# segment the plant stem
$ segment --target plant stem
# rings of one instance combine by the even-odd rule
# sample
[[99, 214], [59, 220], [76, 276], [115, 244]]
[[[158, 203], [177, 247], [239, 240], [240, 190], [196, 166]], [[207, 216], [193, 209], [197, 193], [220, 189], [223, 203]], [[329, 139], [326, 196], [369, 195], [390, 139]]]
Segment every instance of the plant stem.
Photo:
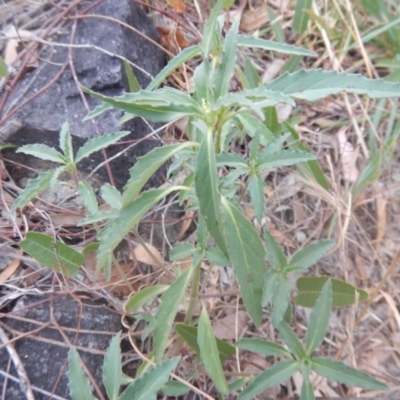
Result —
[[194, 270], [192, 285], [191, 290], [190, 300], [187, 313], [185, 317], [184, 322], [186, 324], [191, 324], [193, 315], [198, 299], [199, 285], [201, 269], [201, 260], [197, 265]]

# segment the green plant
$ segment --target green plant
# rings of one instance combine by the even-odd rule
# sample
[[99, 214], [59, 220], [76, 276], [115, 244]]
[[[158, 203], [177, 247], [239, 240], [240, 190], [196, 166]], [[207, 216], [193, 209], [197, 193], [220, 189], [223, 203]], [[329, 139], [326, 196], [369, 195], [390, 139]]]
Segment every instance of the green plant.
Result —
[[[332, 241], [320, 241], [300, 250], [288, 259], [267, 230], [264, 236], [264, 242], [241, 208], [241, 200], [249, 194], [257, 219], [261, 221], [264, 211], [262, 170], [295, 164], [300, 172], [327, 189], [329, 184], [316, 158], [306, 146], [290, 121], [279, 124], [275, 108], [278, 103], [294, 104], [297, 99], [312, 101], [343, 92], [382, 98], [400, 96], [400, 85], [384, 81], [367, 79], [360, 75], [314, 70], [303, 70], [284, 74], [269, 83], [259, 85], [250, 67], [238, 72], [244, 89], [234, 93], [230, 91], [231, 79], [238, 69], [236, 62], [238, 46], [256, 47], [288, 54], [314, 57], [315, 53], [297, 47], [238, 34], [239, 20], [235, 20], [224, 39], [222, 34], [224, 22], [219, 13], [228, 2], [219, 0], [213, 9], [204, 30], [202, 43], [185, 49], [165, 67], [146, 89], [140, 90], [133, 84], [134, 92], [115, 98], [100, 95], [90, 90], [84, 90], [104, 102], [86, 117], [93, 118], [115, 107], [125, 110], [124, 120], [140, 116], [154, 122], [169, 122], [185, 116], [189, 118], [189, 141], [157, 148], [140, 158], [130, 171], [130, 178], [121, 194], [110, 188], [105, 191], [116, 200], [111, 211], [99, 211], [93, 192], [82, 183], [81, 192], [90, 214], [80, 225], [105, 221], [105, 225], [98, 234], [97, 269], [104, 268], [108, 275], [111, 268], [113, 251], [154, 205], [172, 192], [178, 192], [180, 201], [192, 199], [191, 208], [199, 212], [196, 246], [186, 243], [178, 244], [170, 254], [172, 260], [192, 255], [192, 267], [182, 273], [176, 272], [177, 278], [168, 288], [158, 287], [153, 291], [139, 292], [126, 303], [126, 309], [135, 312], [147, 301], [162, 293], [160, 306], [155, 316], [140, 314], [150, 322], [147, 334], [152, 330], [154, 361], [162, 365], [177, 311], [190, 284], [191, 290], [184, 326], [177, 327], [177, 332], [200, 356], [206, 370], [222, 395], [232, 390], [224, 375], [221, 360], [222, 346], [213, 335], [208, 313], [204, 304], [196, 331], [185, 328], [194, 323], [193, 314], [199, 295], [201, 261], [206, 258], [220, 265], [231, 264], [240, 285], [243, 302], [256, 327], [260, 326], [268, 306], [274, 323], [290, 351], [276, 344], [267, 343], [247, 349], [270, 355], [288, 357], [288, 361], [281, 361], [254, 379], [241, 394], [241, 398], [249, 398], [266, 387], [278, 384], [300, 369], [305, 377], [301, 399], [314, 398], [309, 376], [311, 370], [336, 381], [383, 390], [386, 386], [367, 375], [336, 361], [312, 357], [312, 352], [320, 345], [327, 330], [332, 298], [345, 291], [350, 303], [355, 303], [358, 293], [363, 301], [366, 293], [350, 285], [333, 283], [325, 277], [306, 283], [304, 291], [312, 293], [308, 306], [315, 304], [310, 320], [304, 347], [286, 321], [290, 310], [291, 281], [290, 274], [305, 271], [334, 246]], [[174, 157], [174, 170], [183, 165], [190, 170], [182, 185], [143, 191], [144, 186], [157, 169]], [[194, 86], [190, 94], [167, 87], [158, 88], [167, 76], [183, 63], [199, 55], [200, 61], [194, 73]], [[230, 150], [235, 140], [249, 141], [249, 155], [244, 157]], [[304, 18], [298, 20], [298, 31], [304, 30]], [[53, 182], [55, 178], [50, 173], [44, 182]], [[245, 181], [245, 185], [238, 184], [239, 176]], [[37, 185], [30, 192], [30, 196], [38, 191]], [[14, 209], [24, 201], [18, 199]], [[324, 323], [317, 323], [320, 317]]]
[[[166, 396], [177, 396], [185, 393], [189, 389], [182, 384], [176, 381], [170, 381], [168, 382], [170, 375], [179, 363], [180, 357], [175, 357], [165, 361], [152, 368], [145, 370], [139, 371], [135, 380], [124, 374], [122, 370], [120, 344], [120, 332], [112, 340], [104, 358], [103, 369], [103, 383], [109, 400], [151, 400], [157, 398], [157, 393], [161, 388]], [[69, 383], [70, 394], [73, 400], [82, 400], [95, 399], [91, 391], [89, 378], [85, 374], [83, 370], [79, 355], [75, 347], [71, 347], [69, 353], [68, 358], [69, 368], [67, 372]], [[121, 386], [127, 386], [120, 395]]]

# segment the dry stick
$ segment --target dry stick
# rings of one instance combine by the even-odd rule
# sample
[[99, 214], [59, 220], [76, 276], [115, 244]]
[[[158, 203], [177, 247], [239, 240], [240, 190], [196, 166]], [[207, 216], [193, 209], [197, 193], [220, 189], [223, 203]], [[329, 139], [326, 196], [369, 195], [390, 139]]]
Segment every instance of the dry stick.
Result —
[[25, 394], [28, 400], [35, 400], [32, 390], [29, 379], [27, 375], [24, 367], [18, 354], [10, 343], [8, 338], [4, 331], [0, 327], [0, 337], [1, 341], [5, 344], [7, 350], [13, 362], [15, 368], [19, 377], [19, 382], [21, 389]]
[[[214, 400], [213, 398], [191, 384], [182, 378], [177, 375], [173, 373], [170, 374], [173, 378], [187, 386], [197, 393], [198, 393], [206, 398], [210, 400]], [[156, 363], [155, 363], [144, 355], [138, 348], [134, 342], [129, 331], [129, 339], [131, 344], [135, 351], [144, 361], [153, 366], [156, 366]], [[129, 329], [129, 325], [127, 328]]]
[[[90, 112], [91, 110], [84, 94], [81, 88], [76, 72], [73, 62], [72, 55], [72, 50], [70, 47], [69, 52], [69, 65], [75, 82], [83, 103], [84, 103], [87, 112]], [[106, 163], [106, 168], [111, 186], [115, 186], [113, 174], [109, 163]], [[75, 36], [77, 21], [75, 21], [72, 28], [71, 37], [71, 45], [74, 40]], [[101, 136], [100, 130], [98, 125], [94, 119], [92, 119], [92, 122], [97, 135], [97, 136]], [[106, 149], [102, 148], [102, 152], [105, 160], [108, 160]]]
[[[12, 90], [20, 79], [21, 79], [25, 71], [25, 69], [32, 56], [35, 52], [38, 46], [37, 43], [32, 46], [31, 53], [27, 53], [27, 55], [24, 60], [18, 72], [8, 88], [5, 93], [0, 103], [0, 117], [1, 115], [7, 99]], [[76, 0], [68, 6], [49, 26], [44, 33], [43, 36], [46, 36], [69, 12], [79, 4], [83, 0]], [[0, 126], [7, 119], [9, 118], [8, 114], [4, 119], [0, 121]]]

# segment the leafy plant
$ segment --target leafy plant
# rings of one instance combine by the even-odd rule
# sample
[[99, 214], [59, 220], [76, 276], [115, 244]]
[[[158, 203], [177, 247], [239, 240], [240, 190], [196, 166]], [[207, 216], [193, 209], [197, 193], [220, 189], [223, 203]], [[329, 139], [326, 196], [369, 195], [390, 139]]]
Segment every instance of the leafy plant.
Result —
[[[79, 189], [89, 213], [80, 225], [105, 221], [98, 235], [97, 270], [104, 268], [109, 277], [113, 253], [117, 246], [155, 204], [173, 192], [178, 192], [180, 201], [191, 199], [191, 209], [198, 211], [197, 244], [180, 243], [169, 253], [172, 260], [192, 255], [192, 266], [184, 272], [177, 270], [175, 281], [169, 286], [144, 289], [125, 303], [125, 309], [134, 313], [155, 296], [162, 294], [160, 306], [155, 316], [145, 315], [150, 322], [147, 332], [153, 331], [153, 356], [166, 377], [176, 364], [176, 359], [164, 360], [178, 308], [184, 303], [187, 288], [191, 287], [184, 326], [177, 326], [176, 331], [199, 355], [217, 390], [223, 394], [243, 385], [243, 380], [230, 386], [224, 377], [221, 353], [230, 354], [213, 335], [207, 310], [204, 304], [199, 321], [193, 321], [194, 310], [199, 298], [202, 259], [210, 259], [222, 266], [230, 264], [239, 283], [243, 303], [257, 328], [269, 310], [273, 325], [278, 329], [289, 350], [277, 344], [244, 339], [238, 343], [239, 347], [269, 355], [287, 357], [253, 379], [240, 395], [241, 399], [251, 398], [265, 389], [286, 380], [298, 369], [302, 372], [304, 380], [301, 399], [313, 399], [310, 371], [346, 384], [381, 390], [387, 386], [367, 375], [336, 361], [311, 356], [315, 349], [320, 345], [327, 330], [332, 298], [346, 291], [348, 303], [354, 303], [357, 295], [363, 300], [366, 293], [350, 285], [336, 283], [325, 277], [309, 281], [299, 281], [299, 304], [305, 303], [301, 298], [303, 290], [313, 294], [307, 305], [314, 307], [310, 318], [304, 346], [289, 325], [292, 289], [291, 274], [305, 272], [334, 246], [331, 240], [318, 241], [287, 257], [269, 232], [265, 231], [264, 240], [242, 211], [241, 202], [245, 197], [251, 199], [257, 221], [261, 221], [265, 211], [262, 171], [295, 164], [299, 171], [327, 190], [329, 183], [317, 159], [301, 141], [301, 137], [291, 122], [279, 123], [275, 106], [281, 103], [295, 105], [296, 100], [313, 101], [343, 92], [379, 98], [400, 97], [400, 85], [389, 82], [367, 79], [360, 75], [319, 70], [301, 70], [291, 73], [286, 72], [276, 79], [261, 85], [248, 63], [243, 71], [236, 65], [238, 47], [253, 47], [299, 56], [317, 56], [313, 52], [293, 46], [238, 34], [239, 19], [234, 20], [224, 38], [222, 33], [224, 22], [219, 13], [230, 1], [218, 0], [215, 5], [205, 26], [201, 44], [188, 47], [172, 60], [145, 89], [139, 89], [131, 70], [128, 74], [132, 92], [114, 98], [98, 94], [85, 88], [86, 92], [103, 101], [86, 118], [93, 118], [113, 108], [125, 110], [123, 120], [140, 117], [156, 122], [170, 122], [186, 116], [189, 120], [189, 141], [157, 148], [140, 158], [130, 171], [130, 178], [121, 193], [106, 185], [102, 188], [103, 199], [113, 206], [110, 211], [100, 211], [94, 194], [86, 183], [79, 183]], [[64, 165], [41, 175], [16, 200], [13, 209], [25, 203], [40, 191], [53, 184], [62, 172], [74, 172], [78, 161], [83, 157], [123, 136], [125, 132], [116, 133], [106, 139], [89, 142], [73, 157], [68, 128], [64, 126], [59, 140], [62, 152], [40, 145], [25, 146], [20, 150]], [[184, 165], [188, 173], [182, 185], [144, 190], [145, 185], [158, 168], [173, 158], [171, 169], [177, 170]], [[158, 88], [177, 67], [196, 57], [201, 57], [193, 75], [193, 88], [187, 93], [168, 87]], [[304, 11], [312, 2], [302, 0], [296, 11], [296, 30], [303, 33], [308, 18]], [[248, 156], [232, 152], [236, 139], [249, 146]], [[237, 70], [244, 90], [231, 92], [231, 81]], [[72, 364], [76, 366], [76, 357], [71, 349]], [[197, 322], [197, 328], [189, 329]]]
[[90, 139], [78, 150], [76, 155], [74, 155], [69, 127], [65, 121], [60, 132], [59, 145], [61, 151], [43, 144], [31, 144], [20, 147], [16, 151], [37, 157], [45, 160], [62, 164], [60, 167], [40, 173], [36, 178], [32, 180], [17, 198], [10, 209], [13, 213], [17, 208], [25, 205], [33, 198], [56, 184], [59, 177], [64, 173], [70, 173], [74, 178], [78, 186], [77, 163], [95, 152], [115, 143], [122, 138], [131, 132], [125, 131], [115, 132], [101, 137], [97, 137]]
[[[180, 357], [175, 357], [161, 363], [150, 369], [135, 379], [130, 378], [122, 372], [120, 344], [120, 332], [112, 340], [104, 358], [103, 369], [103, 381], [106, 392], [110, 400], [149, 400], [156, 399], [158, 390], [166, 390], [170, 396], [184, 394], [187, 390], [185, 387], [182, 394], [182, 384], [174, 381], [175, 387], [168, 385], [170, 375], [179, 363]], [[73, 400], [91, 399], [95, 399], [92, 393], [89, 379], [83, 371], [81, 362], [77, 350], [71, 346], [68, 357], [69, 368], [67, 372], [69, 383], [70, 393]], [[121, 386], [129, 385], [121, 392]]]
[[341, 362], [321, 357], [312, 357], [313, 353], [322, 342], [329, 327], [329, 320], [332, 301], [332, 285], [329, 278], [324, 285], [316, 302], [309, 319], [305, 346], [300, 342], [295, 333], [285, 320], [281, 320], [276, 327], [289, 350], [275, 343], [258, 339], [243, 339], [235, 343], [237, 347], [267, 356], [278, 356], [288, 358], [290, 360], [279, 361], [270, 368], [256, 376], [240, 394], [238, 400], [252, 399], [266, 389], [287, 380], [297, 371], [301, 371], [303, 378], [300, 400], [307, 400], [314, 399], [314, 392], [310, 380], [311, 370], [324, 377], [347, 385], [376, 390], [385, 390], [387, 386], [364, 372], [355, 369]]

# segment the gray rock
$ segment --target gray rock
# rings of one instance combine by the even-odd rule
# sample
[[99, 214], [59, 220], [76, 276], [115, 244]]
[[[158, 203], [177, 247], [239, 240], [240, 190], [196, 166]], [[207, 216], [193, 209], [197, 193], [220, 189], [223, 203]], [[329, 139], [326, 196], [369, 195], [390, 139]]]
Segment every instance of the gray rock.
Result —
[[[66, 375], [69, 346], [52, 320], [51, 313], [53, 313], [58, 325], [70, 342], [85, 350], [79, 350], [80, 357], [91, 372], [97, 384], [101, 385], [103, 357], [98, 350], [104, 351], [108, 348], [112, 336], [122, 329], [119, 315], [99, 303], [92, 301], [83, 300], [79, 302], [71, 296], [54, 294], [54, 296], [25, 296], [20, 299], [12, 312], [3, 321], [9, 329], [14, 330], [14, 337], [35, 330], [47, 323], [48, 327], [33, 334], [22, 335], [20, 339], [11, 344], [21, 360], [32, 388], [36, 400], [48, 399], [51, 393], [69, 399], [68, 380]], [[14, 365], [5, 347], [0, 347], [0, 393], [5, 393], [5, 398], [10, 400], [25, 399], [25, 394], [20, 387]], [[2, 372], [12, 375], [16, 380], [9, 379]]]
[[[69, 65], [60, 78], [45, 91], [11, 117], [22, 126], [6, 141], [19, 145], [31, 143], [43, 143], [53, 147], [58, 147], [59, 132], [63, 123], [68, 120], [75, 148], [81, 146], [87, 138], [95, 136], [96, 132], [92, 121], [82, 122], [87, 113], [81, 98]], [[78, 20], [75, 37], [73, 43], [79, 45], [87, 45], [91, 44], [128, 59], [146, 72], [133, 68], [142, 89], [151, 81], [149, 75], [155, 76], [165, 64], [165, 58], [162, 50], [135, 32], [115, 22], [101, 18], [84, 18]], [[119, 95], [128, 89], [122, 60], [94, 49], [72, 49], [74, 68], [81, 84], [97, 92], [111, 96]], [[52, 63], [41, 62], [39, 68], [27, 74], [12, 92], [6, 104], [6, 114], [20, 103], [39, 91], [53, 79], [68, 59], [68, 47], [46, 46], [40, 56]], [[89, 14], [97, 14], [116, 19], [133, 27], [154, 41], [158, 39], [154, 26], [143, 10], [131, 1], [125, 0], [105, 0], [91, 10]], [[132, 120], [122, 126], [117, 126], [119, 120], [122, 115], [122, 111], [116, 110], [107, 113], [96, 119], [101, 135], [119, 130], [128, 130], [133, 133], [123, 140], [137, 140], [150, 133], [151, 129], [139, 119]], [[156, 140], [145, 140], [110, 163], [117, 187], [122, 187], [129, 176], [128, 171], [137, 157], [146, 153], [159, 144]], [[88, 172], [105, 160], [101, 151], [81, 163], [80, 168]], [[123, 150], [123, 146], [114, 145], [107, 149], [107, 156], [111, 157]], [[54, 38], [56, 42], [69, 44], [71, 40], [71, 32]], [[92, 109], [101, 102], [86, 95], [90, 108]], [[108, 181], [107, 169], [103, 168], [97, 174], [104, 181]], [[71, 21], [67, 29], [71, 31]], [[83, 6], [87, 6], [89, 2], [84, 2]]]

